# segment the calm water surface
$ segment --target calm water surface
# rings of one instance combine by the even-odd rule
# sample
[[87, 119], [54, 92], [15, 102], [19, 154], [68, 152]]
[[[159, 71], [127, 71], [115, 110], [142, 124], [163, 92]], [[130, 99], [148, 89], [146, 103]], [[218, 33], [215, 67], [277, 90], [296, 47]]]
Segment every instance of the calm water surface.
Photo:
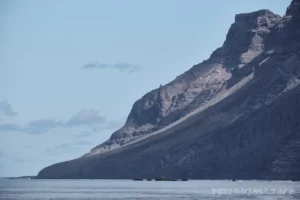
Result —
[[287, 199], [300, 200], [300, 182], [284, 181], [238, 181], [234, 182], [230, 181], [195, 181], [191, 180], [186, 182], [179, 181], [175, 182], [138, 181], [125, 180], [0, 180], [0, 200], [36, 200], [40, 199], [57, 200], [109, 200], [134, 200], [138, 199], [143, 200], [162, 200], [207, 199], [249, 199], [272, 200], [274, 199], [283, 200]]

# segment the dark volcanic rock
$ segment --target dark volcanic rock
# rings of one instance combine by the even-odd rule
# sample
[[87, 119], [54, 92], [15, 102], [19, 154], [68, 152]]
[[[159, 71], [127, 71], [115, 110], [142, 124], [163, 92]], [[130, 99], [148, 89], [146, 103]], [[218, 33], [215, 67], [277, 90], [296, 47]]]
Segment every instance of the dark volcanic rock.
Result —
[[280, 21], [281, 17], [267, 10], [261, 10], [256, 12], [245, 14], [238, 14], [227, 35], [226, 40], [221, 48], [217, 49], [208, 60], [194, 66], [188, 71], [178, 77], [170, 83], [148, 93], [139, 100], [135, 102], [125, 125], [119, 130], [112, 134], [110, 139], [92, 150], [88, 155], [105, 152], [123, 145], [136, 139], [143, 135], [151, 133], [168, 125], [185, 116], [200, 107], [210, 104], [213, 99], [218, 98], [217, 96], [227, 92], [229, 88], [242, 78], [253, 71], [250, 67], [239, 70], [234, 70], [242, 67], [258, 55], [264, 50], [264, 41], [266, 36], [271, 28]]
[[300, 0], [292, 0], [291, 4], [290, 5], [287, 9], [286, 14], [286, 16], [293, 16], [293, 18], [298, 19], [298, 18], [300, 15]]
[[300, 153], [300, 45], [299, 0], [293, 0], [283, 18], [267, 10], [262, 10], [251, 13], [236, 15], [235, 21], [230, 28], [223, 46], [214, 51], [209, 59], [195, 66], [168, 84], [148, 93], [135, 103], [124, 126], [113, 134], [109, 140], [94, 148], [91, 152], [80, 158], [51, 166], [44, 169], [39, 173], [38, 178], [132, 178], [139, 177], [156, 178], [154, 177], [229, 179], [300, 179]]

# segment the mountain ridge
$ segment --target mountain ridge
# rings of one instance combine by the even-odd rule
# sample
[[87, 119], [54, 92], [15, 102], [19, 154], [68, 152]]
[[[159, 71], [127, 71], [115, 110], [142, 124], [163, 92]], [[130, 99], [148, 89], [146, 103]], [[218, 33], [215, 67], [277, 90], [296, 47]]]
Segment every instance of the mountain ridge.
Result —
[[196, 65], [169, 83], [148, 93], [135, 102], [124, 126], [113, 134], [109, 140], [91, 150], [91, 152], [78, 159], [57, 164], [48, 167], [39, 172], [38, 178], [125, 178], [169, 176], [183, 178], [207, 178], [212, 179], [237, 177], [244, 179], [283, 179], [300, 178], [300, 173], [296, 170], [300, 165], [300, 155], [297, 150], [300, 146], [299, 132], [300, 128], [299, 115], [297, 111], [299, 107], [300, 89], [300, 47], [299, 0], [293, 0], [288, 8], [285, 16], [281, 17], [268, 10], [261, 10], [250, 13], [235, 15], [235, 21], [231, 26], [222, 47], [214, 51], [208, 60]]
[[[214, 96], [206, 93], [212, 89], [221, 91], [225, 80], [230, 78], [230, 74], [226, 72], [226, 68], [230, 68], [237, 65], [249, 62], [248, 60], [259, 52], [258, 49], [252, 56], [251, 53], [255, 51], [246, 51], [251, 41], [246, 41], [246, 44], [238, 48], [238, 52], [233, 55], [227, 50], [235, 46], [234, 35], [239, 35], [243, 39], [247, 33], [244, 30], [240, 31], [241, 25], [243, 29], [246, 16], [252, 22], [250, 27], [246, 28], [253, 32], [257, 28], [262, 28], [261, 32], [265, 28], [269, 28], [273, 26], [272, 20], [266, 20], [266, 24], [260, 23], [256, 23], [256, 19], [262, 16], [261, 20], [269, 17], [278, 21], [281, 17], [268, 10], [261, 10], [246, 14], [239, 14], [235, 16], [235, 23], [233, 23], [227, 35], [227, 37], [222, 47], [213, 52], [210, 58], [201, 63], [194, 65], [191, 69], [179, 76], [174, 80], [167, 84], [146, 94], [139, 100], [135, 102], [126, 122], [124, 127], [112, 134], [111, 138], [103, 144], [92, 149], [91, 154], [96, 151], [101, 153], [105, 152], [115, 145], [117, 147], [121, 146], [127, 143], [126, 138], [130, 141], [135, 140], [134, 136], [138, 136], [146, 134], [159, 130], [183, 117], [204, 104]], [[227, 57], [234, 58], [234, 63], [224, 60], [223, 57]], [[205, 70], [214, 69], [214, 72], [209, 74], [205, 77]], [[244, 54], [243, 60], [239, 63], [240, 55], [242, 51]], [[208, 84], [209, 89], [204, 88]], [[198, 80], [200, 76], [203, 80]]]

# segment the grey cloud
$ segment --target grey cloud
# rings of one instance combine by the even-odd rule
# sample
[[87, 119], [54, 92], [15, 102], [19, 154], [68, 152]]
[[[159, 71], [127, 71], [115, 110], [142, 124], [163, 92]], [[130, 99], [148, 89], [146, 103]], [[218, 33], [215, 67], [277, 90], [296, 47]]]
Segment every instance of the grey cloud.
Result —
[[38, 120], [32, 121], [25, 125], [25, 127], [23, 127], [17, 124], [0, 124], [0, 131], [17, 131], [26, 132], [32, 134], [41, 134], [46, 133], [58, 127], [63, 125], [63, 123], [52, 119], [45, 119], [41, 120]]
[[41, 120], [37, 120], [29, 122], [24, 130], [32, 134], [40, 134], [49, 132], [49, 131], [54, 129], [63, 125], [63, 122], [58, 121], [51, 119], [43, 119]]
[[10, 104], [6, 101], [0, 101], [0, 115], [5, 116], [15, 116], [18, 114], [14, 111], [13, 110], [11, 106], [11, 104]]
[[19, 125], [15, 124], [0, 124], [0, 131], [18, 131], [22, 129]]
[[108, 64], [93, 62], [95, 63], [89, 63], [84, 65], [83, 68], [86, 69], [100, 69], [113, 68], [123, 72], [126, 72], [131, 73], [136, 72], [142, 69], [143, 67], [141, 65], [131, 64], [125, 62], [121, 62], [116, 64]]
[[106, 119], [98, 114], [98, 111], [91, 109], [86, 109], [79, 112], [79, 113], [74, 116], [67, 122], [67, 126], [76, 126], [89, 125], [102, 124], [106, 122]]
[[88, 125], [93, 125], [104, 124], [106, 123], [106, 119], [102, 116], [98, 114], [98, 111], [91, 109], [86, 109], [82, 110], [74, 116], [70, 118], [67, 122], [59, 121], [57, 121], [53, 119], [49, 119], [37, 120], [29, 122], [25, 127], [24, 130], [25, 131], [31, 134], [43, 134], [60, 127], [65, 128], [78, 127]]
[[47, 119], [35, 120], [28, 123], [25, 126], [21, 127], [20, 125], [16, 124], [0, 124], [0, 131], [20, 131], [25, 132], [31, 134], [43, 134], [53, 130], [57, 128], [68, 128], [86, 126], [90, 126], [94, 127], [95, 125], [99, 125], [108, 126], [110, 123], [106, 121], [105, 117], [101, 116], [98, 111], [91, 109], [84, 109], [72, 117], [66, 122], [62, 121], [58, 121], [53, 119]]
[[[11, 104], [10, 104], [6, 101], [0, 101], [0, 118], [2, 117], [15, 116], [17, 115], [17, 111], [16, 113], [12, 108]], [[0, 131], [17, 131], [21, 130], [21, 127], [19, 125], [10, 123], [1, 123], [0, 126]]]

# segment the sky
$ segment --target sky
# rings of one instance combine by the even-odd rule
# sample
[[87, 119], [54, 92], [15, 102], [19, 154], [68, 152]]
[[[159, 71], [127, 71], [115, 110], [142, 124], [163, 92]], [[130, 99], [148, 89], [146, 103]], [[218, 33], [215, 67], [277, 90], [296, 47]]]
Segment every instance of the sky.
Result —
[[81, 156], [109, 138], [112, 133], [124, 124], [134, 102], [142, 97], [145, 93], [169, 82], [193, 66], [208, 58], [212, 52], [223, 44], [228, 30], [234, 19], [235, 14], [255, 11], [261, 9], [268, 9], [283, 16], [290, 0], [254, 0], [250, 1], [232, 0], [227, 1], [173, 0], [153, 0], [149, 1], [129, 0], [120, 1], [114, 0], [55, 0], [51, 1], [33, 0], [0, 0], [0, 177], [35, 175], [43, 168], [49, 165]]

